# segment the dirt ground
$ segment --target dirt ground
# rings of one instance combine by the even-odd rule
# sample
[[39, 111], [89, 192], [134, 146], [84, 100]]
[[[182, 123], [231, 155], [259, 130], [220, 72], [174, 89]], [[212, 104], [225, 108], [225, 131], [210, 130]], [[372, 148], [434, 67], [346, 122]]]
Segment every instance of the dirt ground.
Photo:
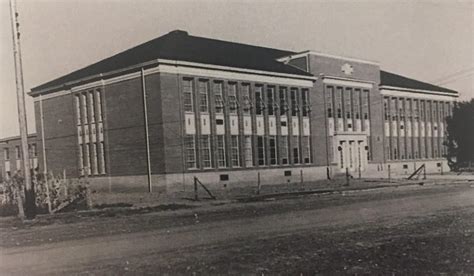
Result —
[[474, 187], [467, 185], [408, 188], [337, 195], [291, 197], [272, 201], [220, 205], [161, 212], [132, 213], [106, 212], [96, 216], [80, 214], [51, 218], [45, 218], [29, 225], [13, 224], [11, 220], [1, 220], [0, 269], [2, 275], [63, 274], [119, 275], [154, 274], [183, 275], [247, 274], [258, 275], [291, 274], [304, 275], [344, 273], [353, 274], [447, 274], [474, 273]]

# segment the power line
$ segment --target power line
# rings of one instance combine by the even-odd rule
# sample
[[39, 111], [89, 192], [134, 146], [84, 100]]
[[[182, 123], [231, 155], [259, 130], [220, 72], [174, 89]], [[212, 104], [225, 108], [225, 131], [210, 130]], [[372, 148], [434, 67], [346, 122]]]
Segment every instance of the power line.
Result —
[[441, 84], [446, 81], [450, 80], [452, 78], [457, 77], [466, 73], [474, 72], [474, 67], [469, 67], [471, 68], [466, 68], [462, 70], [460, 70], [456, 72], [445, 76], [437, 79], [433, 81], [433, 83], [440, 84]]

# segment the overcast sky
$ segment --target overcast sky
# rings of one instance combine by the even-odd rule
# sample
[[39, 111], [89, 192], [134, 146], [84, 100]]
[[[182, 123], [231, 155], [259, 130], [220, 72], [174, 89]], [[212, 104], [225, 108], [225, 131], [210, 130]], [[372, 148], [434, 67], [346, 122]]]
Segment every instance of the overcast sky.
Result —
[[[25, 88], [28, 92], [33, 87], [136, 45], [165, 34], [174, 29], [181, 29], [195, 35], [296, 51], [311, 50], [378, 61], [383, 69], [428, 82], [435, 82], [453, 74], [452, 80], [442, 86], [460, 91], [462, 99], [474, 98], [474, 2], [438, 1], [298, 1], [201, 1], [197, 3], [189, 1], [162, 1], [94, 0], [26, 1], [18, 0]], [[15, 90], [15, 83], [9, 5], [8, 0], [0, 0], [0, 138], [19, 134]], [[35, 132], [32, 100], [27, 96], [28, 127], [30, 132]]]

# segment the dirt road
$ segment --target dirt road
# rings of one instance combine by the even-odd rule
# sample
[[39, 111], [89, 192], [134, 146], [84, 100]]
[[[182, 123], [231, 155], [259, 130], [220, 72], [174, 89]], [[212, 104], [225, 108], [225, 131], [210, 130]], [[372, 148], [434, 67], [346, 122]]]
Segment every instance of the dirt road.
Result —
[[[208, 213], [196, 211], [192, 222], [182, 226], [175, 225], [155, 230], [104, 236], [98, 235], [76, 240], [72, 239], [51, 243], [45, 242], [33, 246], [5, 247], [1, 249], [0, 262], [0, 271], [2, 275], [42, 275], [80, 273], [105, 274], [140, 274], [169, 273], [173, 274], [210, 273], [262, 273], [269, 270], [261, 265], [268, 265], [269, 257], [260, 255], [262, 262], [255, 261], [260, 257], [251, 255], [258, 251], [262, 254], [260, 246], [264, 246], [270, 241], [280, 241], [283, 236], [289, 245], [306, 244], [305, 237], [318, 236], [331, 238], [330, 233], [345, 236], [339, 231], [350, 232], [362, 230], [370, 232], [373, 227], [399, 227], [400, 225], [421, 222], [428, 217], [443, 214], [462, 213], [465, 219], [471, 218], [474, 211], [474, 188], [467, 185], [440, 189], [439, 188], [426, 192], [406, 193], [400, 196], [384, 196], [376, 194], [363, 201], [348, 200], [349, 204], [311, 208], [312, 204], [319, 201], [319, 197], [311, 196], [295, 199], [300, 203], [296, 206], [291, 199], [268, 203], [259, 203], [256, 210], [289, 205], [293, 207], [281, 212], [263, 212], [259, 215], [241, 216], [235, 214], [240, 208], [226, 208], [227, 218], [214, 220], [205, 219]], [[241, 260], [242, 264], [237, 269], [233, 268], [233, 263], [238, 261], [240, 256], [229, 254], [234, 248], [240, 248], [237, 253], [247, 252], [248, 257]], [[299, 260], [292, 260], [289, 255], [281, 254], [290, 267]], [[305, 248], [305, 254], [312, 250], [317, 253], [322, 248]], [[68, 230], [77, 232], [78, 225], [71, 224]], [[219, 257], [219, 264], [210, 265], [214, 259]], [[33, 231], [49, 231], [47, 226]], [[288, 272], [298, 272], [298, 268], [293, 266]], [[155, 219], [158, 225], [160, 217], [150, 217], [146, 220]], [[109, 227], [114, 228], [114, 220], [110, 220]], [[470, 233], [467, 237], [469, 243], [473, 241]], [[314, 271], [313, 267], [305, 267], [306, 271]], [[355, 194], [350, 196], [355, 198], [365, 196]], [[470, 259], [472, 251], [466, 253]], [[226, 255], [230, 259], [221, 259]], [[472, 224], [463, 227], [471, 228]], [[206, 263], [198, 263], [204, 259]], [[66, 226], [62, 231], [68, 231]]]

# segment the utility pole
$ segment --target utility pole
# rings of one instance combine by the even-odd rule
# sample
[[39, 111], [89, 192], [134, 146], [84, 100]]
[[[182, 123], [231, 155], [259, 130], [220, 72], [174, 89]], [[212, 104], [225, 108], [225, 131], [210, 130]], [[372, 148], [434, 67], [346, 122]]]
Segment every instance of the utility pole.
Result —
[[25, 214], [27, 219], [33, 219], [36, 215], [35, 196], [31, 180], [31, 176], [29, 160], [29, 154], [27, 136], [27, 128], [26, 113], [24, 87], [22, 65], [20, 46], [20, 36], [18, 18], [18, 13], [16, 7], [16, 0], [10, 0], [10, 6], [12, 30], [15, 67], [16, 84], [17, 92], [17, 101], [19, 121], [21, 142], [22, 161], [23, 165], [22, 168], [25, 185], [25, 208], [26, 206]]

